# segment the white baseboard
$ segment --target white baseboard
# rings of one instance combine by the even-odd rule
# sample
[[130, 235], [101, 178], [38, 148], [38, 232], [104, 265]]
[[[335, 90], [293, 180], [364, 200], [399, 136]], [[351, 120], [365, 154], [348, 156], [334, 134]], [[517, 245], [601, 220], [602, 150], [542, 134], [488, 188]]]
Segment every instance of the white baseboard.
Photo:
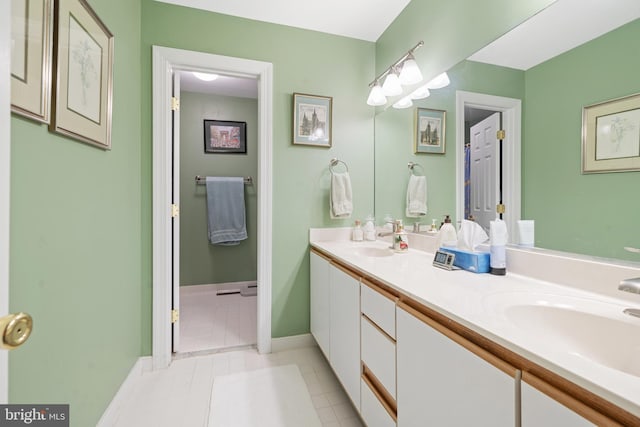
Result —
[[273, 353], [292, 349], [300, 348], [318, 346], [315, 340], [311, 334], [307, 332], [307, 334], [276, 338], [272, 338], [271, 343], [271, 350]]
[[108, 427], [116, 424], [117, 418], [122, 404], [128, 400], [129, 396], [133, 391], [133, 384], [136, 379], [144, 373], [152, 371], [152, 357], [148, 356], [146, 357], [140, 357], [133, 366], [117, 392], [97, 424], [97, 427]]

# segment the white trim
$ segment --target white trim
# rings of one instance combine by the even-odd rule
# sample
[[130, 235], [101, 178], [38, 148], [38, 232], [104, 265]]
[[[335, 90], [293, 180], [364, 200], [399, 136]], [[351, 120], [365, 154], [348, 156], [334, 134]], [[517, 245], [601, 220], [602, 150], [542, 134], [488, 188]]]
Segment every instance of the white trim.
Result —
[[285, 337], [275, 338], [271, 339], [271, 348], [274, 353], [293, 349], [318, 346], [315, 340], [311, 334], [308, 333], [299, 335]]
[[465, 106], [503, 112], [503, 128], [506, 132], [506, 138], [503, 145], [503, 199], [507, 207], [504, 217], [507, 224], [510, 242], [515, 239], [516, 221], [521, 218], [521, 100], [517, 99], [463, 91], [456, 91], [456, 219], [461, 220], [464, 216], [464, 152], [463, 148], [465, 131], [464, 110]]
[[137, 379], [145, 373], [152, 371], [152, 357], [139, 357], [138, 359], [121, 385], [105, 411], [98, 422], [96, 427], [106, 427], [116, 425], [120, 409], [124, 404], [129, 402], [131, 397], [135, 390], [135, 386]]
[[[10, 37], [11, 21], [10, 1], [0, 1], [0, 130], [0, 237], [0, 276], [0, 316], [8, 315], [9, 307], [9, 234], [10, 226], [9, 222], [10, 206], [10, 122], [11, 118], [10, 111]], [[0, 404], [8, 403], [8, 352], [0, 349]]]
[[153, 46], [153, 62], [152, 66], [153, 84], [153, 243], [153, 338], [152, 354], [154, 370], [168, 366], [171, 360], [171, 325], [170, 320], [171, 290], [171, 254], [170, 199], [171, 125], [169, 107], [172, 70], [194, 70], [257, 78], [259, 87], [258, 112], [259, 117], [258, 142], [258, 198], [258, 250], [257, 275], [258, 287], [257, 346], [260, 353], [269, 353], [271, 349], [272, 233], [272, 101], [273, 95], [272, 64], [264, 62], [157, 46]]

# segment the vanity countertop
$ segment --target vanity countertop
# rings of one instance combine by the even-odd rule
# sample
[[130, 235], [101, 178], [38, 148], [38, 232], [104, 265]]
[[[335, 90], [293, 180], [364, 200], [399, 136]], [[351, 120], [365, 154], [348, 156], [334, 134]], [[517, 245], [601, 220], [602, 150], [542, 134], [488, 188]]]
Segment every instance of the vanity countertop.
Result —
[[[478, 274], [461, 270], [449, 271], [432, 266], [433, 253], [412, 249], [405, 253], [384, 254], [389, 245], [389, 241], [353, 242], [345, 239], [331, 240], [315, 239], [312, 232], [311, 246], [362, 273], [385, 284], [514, 352], [596, 394], [635, 415], [640, 417], [640, 332], [640, 319], [624, 314], [624, 308], [640, 308], [640, 297], [637, 303], [508, 272], [505, 276]], [[568, 311], [579, 316], [566, 319], [561, 317]], [[622, 326], [619, 332], [607, 329], [611, 326]], [[553, 324], [559, 312], [558, 321], [562, 324]], [[600, 343], [600, 336], [609, 341]], [[609, 363], [616, 364], [616, 369], [609, 367]], [[370, 247], [375, 251], [361, 250]], [[598, 318], [604, 320], [600, 326]]]

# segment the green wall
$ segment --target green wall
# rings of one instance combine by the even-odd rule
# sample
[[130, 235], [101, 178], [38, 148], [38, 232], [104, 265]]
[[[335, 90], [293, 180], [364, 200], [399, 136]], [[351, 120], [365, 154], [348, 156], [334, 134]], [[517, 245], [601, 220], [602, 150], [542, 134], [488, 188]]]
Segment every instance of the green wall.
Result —
[[624, 246], [638, 247], [640, 243], [640, 229], [638, 225], [640, 172], [581, 174], [581, 151], [582, 107], [640, 92], [638, 73], [640, 66], [640, 20], [636, 20], [614, 31], [533, 68], [526, 72], [525, 125], [523, 152], [523, 217], [536, 219], [536, 244], [543, 247], [607, 257], [638, 260], [638, 256], [622, 250]]
[[47, 131], [46, 126], [18, 117], [11, 118], [11, 168], [10, 311], [28, 311], [34, 318], [34, 333], [24, 346], [11, 352], [9, 377], [10, 403], [70, 403], [71, 425], [81, 427], [95, 425], [141, 352], [141, 210], [140, 31], [140, 3], [128, 0], [91, 0], [91, 5], [115, 36], [112, 151], [105, 151]]
[[[376, 141], [375, 146], [376, 158], [375, 171], [375, 211], [379, 223], [387, 213], [396, 218], [403, 218], [408, 230], [415, 221], [430, 225], [432, 219], [436, 219], [438, 226], [447, 213], [456, 223], [456, 150], [456, 91], [461, 90], [519, 99], [524, 99], [524, 72], [465, 60], [461, 62], [449, 70], [450, 85], [444, 88], [431, 91], [431, 95], [423, 100], [415, 101], [413, 107], [401, 110], [390, 108], [376, 115], [375, 122]], [[417, 108], [446, 110], [445, 137], [445, 154], [414, 154], [415, 118]], [[409, 176], [407, 165], [409, 161], [417, 163], [422, 166], [415, 171], [427, 177], [428, 189], [427, 216], [422, 218], [405, 218], [406, 192]]]
[[[205, 185], [196, 185], [193, 178], [197, 175], [222, 176], [257, 176], [257, 134], [258, 108], [256, 99], [181, 92], [180, 108], [180, 285], [193, 285], [257, 280], [257, 191], [260, 187], [258, 183], [245, 186], [245, 198], [246, 218], [248, 238], [236, 246], [211, 245], [208, 240], [207, 227], [206, 189]], [[247, 154], [204, 154], [203, 131], [203, 123], [204, 119], [242, 121], [247, 123]]]
[[[321, 33], [243, 19], [150, 1], [142, 0], [142, 72], [144, 77], [142, 113], [143, 117], [144, 201], [143, 221], [149, 224], [144, 230], [145, 253], [150, 254], [151, 236], [151, 46], [157, 45], [270, 62], [273, 66], [273, 215], [272, 336], [277, 337], [307, 333], [309, 329], [309, 291], [308, 228], [313, 227], [348, 226], [357, 218], [362, 218], [373, 210], [373, 110], [365, 103], [368, 93], [367, 81], [374, 72], [374, 43]], [[330, 149], [292, 145], [292, 95], [299, 92], [333, 97], [333, 145]], [[350, 220], [330, 220], [328, 210], [329, 160], [336, 156], [349, 164], [354, 196], [354, 214]], [[145, 266], [145, 291], [143, 297], [147, 321], [143, 334], [145, 354], [149, 354], [151, 347], [151, 267], [149, 261]]]

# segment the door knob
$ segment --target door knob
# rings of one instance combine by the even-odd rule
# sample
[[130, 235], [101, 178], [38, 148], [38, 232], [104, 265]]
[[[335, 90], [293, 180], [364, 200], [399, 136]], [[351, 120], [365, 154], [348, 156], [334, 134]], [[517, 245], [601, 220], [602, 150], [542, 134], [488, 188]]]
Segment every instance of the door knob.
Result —
[[32, 318], [29, 314], [20, 312], [21, 313], [10, 314], [0, 318], [0, 333], [1, 335], [0, 348], [11, 350], [20, 346], [28, 339], [31, 333], [33, 324]]

